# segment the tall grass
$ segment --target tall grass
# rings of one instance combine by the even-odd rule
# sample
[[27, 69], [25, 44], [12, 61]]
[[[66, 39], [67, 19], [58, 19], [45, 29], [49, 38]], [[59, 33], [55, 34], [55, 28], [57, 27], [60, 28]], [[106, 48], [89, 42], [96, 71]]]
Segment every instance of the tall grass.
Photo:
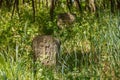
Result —
[[83, 15], [78, 15], [76, 22], [72, 27], [67, 29], [59, 30], [56, 25], [56, 19], [52, 22], [50, 21], [48, 11], [44, 12], [44, 10], [42, 11], [38, 11], [36, 16], [36, 22], [32, 24], [31, 15], [32, 14], [28, 9], [30, 8], [27, 8], [23, 11], [27, 11], [25, 13], [21, 14], [22, 18], [20, 20], [16, 13], [11, 20], [11, 16], [10, 18], [11, 13], [8, 12], [3, 10], [0, 11], [0, 43], [0, 79], [5, 80], [29, 80], [34, 79], [33, 66], [34, 66], [32, 60], [31, 54], [33, 53], [32, 50], [31, 46], [32, 40], [35, 35], [42, 34], [50, 34], [60, 39], [61, 41], [61, 55], [59, 61], [60, 63], [58, 67], [58, 72], [53, 72], [55, 71], [43, 66], [39, 63], [37, 65], [36, 79], [41, 80], [73, 80], [87, 80], [91, 79], [96, 80], [101, 79], [111, 79], [116, 80], [120, 78], [120, 25], [119, 21], [120, 17], [120, 13], [115, 15], [111, 14], [107, 11], [105, 13], [107, 14], [99, 13], [99, 18], [92, 14], [89, 14], [85, 12]]

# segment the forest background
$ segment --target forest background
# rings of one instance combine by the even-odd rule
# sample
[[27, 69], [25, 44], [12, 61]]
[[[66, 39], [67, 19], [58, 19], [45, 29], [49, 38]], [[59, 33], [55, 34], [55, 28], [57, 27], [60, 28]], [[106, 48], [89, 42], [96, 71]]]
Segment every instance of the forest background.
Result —
[[[57, 38], [61, 40], [61, 51], [62, 57], [61, 64], [57, 73], [53, 71], [48, 68], [44, 67], [39, 63], [36, 74], [36, 79], [41, 80], [99, 80], [97, 79], [103, 80], [107, 79], [118, 80], [120, 79], [120, 0], [0, 0], [0, 80], [29, 80], [34, 79], [33, 65], [32, 56], [31, 58], [32, 50], [32, 46], [31, 48], [33, 38], [37, 35], [52, 35]], [[65, 13], [68, 12], [76, 14], [76, 21], [69, 27], [65, 28], [61, 30], [57, 27], [57, 15], [60, 13]]]

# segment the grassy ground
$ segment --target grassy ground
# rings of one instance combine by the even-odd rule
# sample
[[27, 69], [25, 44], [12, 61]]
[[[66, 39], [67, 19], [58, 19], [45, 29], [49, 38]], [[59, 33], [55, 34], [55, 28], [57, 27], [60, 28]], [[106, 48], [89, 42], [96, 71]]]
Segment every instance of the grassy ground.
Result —
[[[99, 80], [97, 79], [104, 80], [118, 80], [120, 77], [120, 24], [119, 22], [120, 18], [120, 14], [113, 14], [108, 11], [99, 12], [98, 16], [89, 13], [83, 12], [83, 15], [79, 14], [77, 15], [77, 19], [75, 24], [73, 24], [71, 28], [66, 28], [60, 31], [57, 27], [56, 20], [55, 18], [53, 22], [50, 21], [49, 15], [47, 10], [41, 10], [36, 13], [36, 22], [32, 23], [32, 12], [30, 12], [31, 8], [29, 6], [22, 9], [22, 7], [21, 6], [21, 18], [18, 17], [17, 13], [11, 18], [11, 12], [9, 12], [5, 10], [0, 10], [0, 64], [0, 79], [3, 80], [29, 80], [34, 79], [32, 57], [31, 59], [32, 50], [31, 45], [33, 37], [39, 34], [50, 34], [57, 38], [61, 40], [61, 54], [60, 61], [59, 59], [60, 65], [56, 68], [58, 68], [58, 72], [55, 72], [55, 71], [43, 66], [39, 63], [37, 65], [36, 79], [41, 80]], [[56, 16], [58, 12], [60, 11], [56, 11]], [[25, 11], [24, 14], [22, 11]]]

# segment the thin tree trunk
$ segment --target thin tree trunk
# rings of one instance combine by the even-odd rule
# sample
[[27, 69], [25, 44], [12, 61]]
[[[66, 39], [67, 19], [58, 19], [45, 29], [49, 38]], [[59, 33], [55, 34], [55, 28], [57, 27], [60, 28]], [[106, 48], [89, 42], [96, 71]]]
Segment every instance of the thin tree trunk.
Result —
[[55, 0], [51, 0], [50, 10], [50, 14], [51, 20], [53, 20], [53, 16], [55, 5]]
[[32, 4], [33, 14], [33, 23], [35, 20], [35, 9], [34, 0], [32, 0]]
[[80, 1], [78, 0], [74, 0], [80, 12], [82, 11], [81, 4], [80, 6]]

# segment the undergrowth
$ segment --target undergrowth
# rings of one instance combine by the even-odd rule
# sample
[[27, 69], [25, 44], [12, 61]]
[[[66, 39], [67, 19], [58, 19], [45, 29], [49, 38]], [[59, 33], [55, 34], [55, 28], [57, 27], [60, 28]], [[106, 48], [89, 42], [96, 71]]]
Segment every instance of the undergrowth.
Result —
[[[113, 15], [113, 14], [106, 10], [106, 13], [105, 11], [98, 14], [98, 16], [88, 13], [84, 12], [82, 15], [77, 13], [77, 19], [75, 23], [69, 28], [64, 28], [63, 30], [59, 30], [56, 23], [56, 17], [53, 22], [50, 21], [49, 12], [46, 10], [39, 10], [36, 14], [36, 22], [32, 22], [32, 14], [33, 13], [28, 10], [32, 8], [27, 7], [21, 10], [21, 17], [19, 17], [17, 13], [15, 13], [11, 20], [11, 12], [7, 12], [6, 10], [0, 10], [0, 64], [0, 79], [5, 80], [29, 80], [34, 79], [33, 65], [32, 58], [31, 56], [33, 52], [32, 51], [31, 45], [33, 37], [37, 35], [48, 34], [52, 35], [57, 38], [60, 39], [61, 43], [61, 50], [60, 52], [61, 54], [59, 62], [58, 70], [56, 73], [55, 71], [43, 66], [39, 63], [38, 64], [36, 75], [36, 79], [41, 80], [91, 80], [95, 80], [102, 79], [100, 80], [109, 79], [118, 80], [120, 77], [120, 21], [120, 14]], [[56, 11], [56, 16], [58, 12], [60, 11]], [[25, 13], [22, 13], [24, 9]]]

